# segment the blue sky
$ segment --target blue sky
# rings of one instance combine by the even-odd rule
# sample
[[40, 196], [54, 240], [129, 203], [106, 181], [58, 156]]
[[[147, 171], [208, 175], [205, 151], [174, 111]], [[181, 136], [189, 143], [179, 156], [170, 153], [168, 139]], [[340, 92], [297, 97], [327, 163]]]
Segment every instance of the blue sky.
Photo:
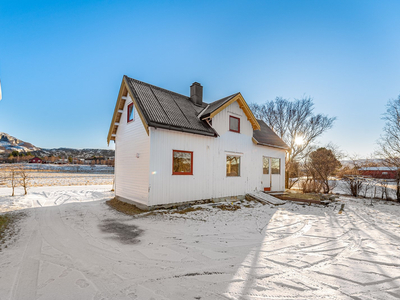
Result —
[[253, 102], [261, 103], [279, 96], [291, 99], [311, 96], [315, 103], [315, 112], [338, 117], [334, 127], [320, 139], [321, 145], [331, 141], [348, 153], [366, 156], [374, 151], [383, 126], [382, 116], [386, 102], [400, 94], [400, 1], [339, 1], [115, 1], [4, 1], [0, 2], [0, 78], [2, 83], [3, 99], [0, 103], [0, 130], [41, 147], [107, 148], [106, 138], [123, 74], [183, 94], [188, 94], [191, 83], [198, 80], [204, 87], [204, 101], [213, 101], [233, 93], [240, 91], [248, 103]]

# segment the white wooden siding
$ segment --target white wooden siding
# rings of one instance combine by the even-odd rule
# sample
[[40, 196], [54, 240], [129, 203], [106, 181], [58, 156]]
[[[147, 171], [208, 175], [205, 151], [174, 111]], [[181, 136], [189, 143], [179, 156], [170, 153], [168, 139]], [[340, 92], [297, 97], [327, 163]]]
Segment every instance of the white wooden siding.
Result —
[[[240, 134], [246, 135], [252, 137], [253, 135], [253, 131], [251, 123], [247, 119], [247, 117], [239, 106], [238, 102], [234, 102], [226, 108], [217, 114], [212, 120], [212, 125], [215, 130], [221, 135], [223, 135], [227, 132], [229, 132], [229, 121], [229, 116], [233, 116], [240, 119]], [[237, 133], [230, 132], [237, 135]]]
[[[284, 190], [284, 177], [285, 151], [281, 149], [255, 145], [252, 141], [253, 131], [251, 124], [236, 101], [215, 116], [213, 120], [213, 126], [221, 136], [217, 138], [167, 130], [150, 128], [150, 134], [151, 152], [150, 156], [149, 205], [154, 205], [189, 201], [243, 195], [254, 190], [263, 188], [262, 179], [262, 156], [281, 158], [281, 176], [280, 180], [281, 190]], [[193, 151], [193, 175], [172, 175], [172, 150]], [[226, 177], [226, 155], [241, 155], [241, 177]], [[240, 133], [229, 132], [229, 114], [240, 118]]]
[[127, 106], [133, 101], [128, 95], [117, 131], [115, 145], [115, 195], [121, 197], [147, 205], [148, 205], [149, 168], [150, 158], [150, 139], [146, 132], [139, 116], [135, 108], [134, 121], [127, 123]]

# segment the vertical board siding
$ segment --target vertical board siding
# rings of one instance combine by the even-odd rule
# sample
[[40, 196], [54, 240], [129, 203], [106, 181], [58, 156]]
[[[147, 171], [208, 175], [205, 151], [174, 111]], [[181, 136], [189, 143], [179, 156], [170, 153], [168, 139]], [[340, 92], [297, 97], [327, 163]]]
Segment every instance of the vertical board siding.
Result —
[[127, 123], [127, 106], [133, 101], [128, 94], [116, 135], [115, 148], [116, 157], [115, 158], [115, 195], [147, 205], [148, 205], [149, 168], [150, 158], [150, 139], [146, 132], [136, 108], [134, 115], [134, 121]]
[[[217, 138], [210, 137], [161, 129], [150, 128], [150, 154], [149, 205], [155, 205], [242, 195], [255, 190], [262, 190], [264, 186], [262, 182], [262, 156], [281, 158], [280, 190], [284, 190], [284, 168], [286, 151], [280, 149], [256, 145], [252, 142], [253, 130], [251, 124], [236, 101], [215, 116], [213, 120], [213, 126], [221, 136]], [[173, 150], [193, 151], [193, 175], [172, 175]], [[226, 177], [226, 155], [241, 155], [241, 177]], [[229, 132], [229, 114], [240, 118], [240, 125], [241, 133]]]

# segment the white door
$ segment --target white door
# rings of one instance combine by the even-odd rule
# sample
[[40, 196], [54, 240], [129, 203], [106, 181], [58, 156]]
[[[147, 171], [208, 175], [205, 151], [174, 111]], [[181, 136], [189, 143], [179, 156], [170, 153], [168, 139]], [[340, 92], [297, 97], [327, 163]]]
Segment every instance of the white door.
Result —
[[279, 158], [270, 158], [270, 164], [271, 184], [271, 191], [281, 191], [281, 159]]
[[264, 191], [269, 191], [271, 187], [271, 178], [270, 173], [271, 175], [270, 168], [270, 158], [268, 157], [263, 156], [262, 158], [263, 160], [262, 162], [263, 166], [262, 171], [261, 188]]

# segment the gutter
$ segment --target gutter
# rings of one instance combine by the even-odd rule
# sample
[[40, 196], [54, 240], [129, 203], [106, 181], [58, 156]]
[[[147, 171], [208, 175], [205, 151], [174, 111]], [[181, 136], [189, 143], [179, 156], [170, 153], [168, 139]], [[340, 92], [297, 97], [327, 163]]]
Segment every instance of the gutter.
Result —
[[150, 122], [148, 124], [149, 127], [165, 129], [174, 131], [183, 132], [201, 135], [213, 137], [216, 137], [216, 133], [207, 132], [190, 129], [179, 127], [173, 127], [169, 125], [159, 124], [158, 124]]
[[253, 138], [257, 143], [257, 145], [261, 145], [266, 146], [277, 148], [283, 149], [287, 151], [289, 151], [289, 148], [288, 147], [284, 147], [270, 144], [261, 143], [258, 141], [253, 137]]

